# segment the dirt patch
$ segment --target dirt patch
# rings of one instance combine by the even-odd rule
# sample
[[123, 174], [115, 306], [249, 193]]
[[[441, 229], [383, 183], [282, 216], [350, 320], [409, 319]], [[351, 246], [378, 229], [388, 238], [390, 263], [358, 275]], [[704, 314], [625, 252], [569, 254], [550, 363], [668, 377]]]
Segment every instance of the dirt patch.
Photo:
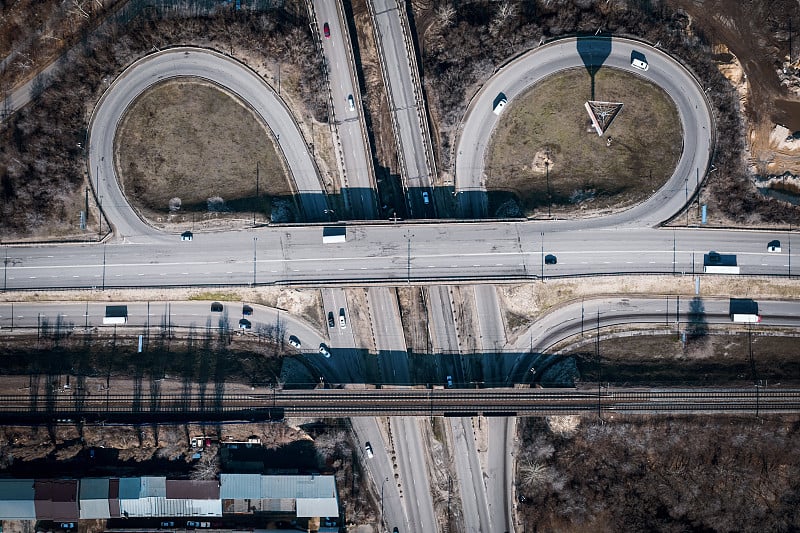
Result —
[[392, 127], [392, 119], [388, 96], [386, 92], [375, 37], [375, 29], [365, 0], [351, 0], [351, 5], [356, 39], [354, 44], [358, 49], [357, 66], [363, 79], [366, 95], [362, 100], [366, 110], [365, 119], [371, 144], [374, 150], [376, 179], [380, 203], [387, 206], [386, 216], [398, 215], [404, 217], [405, 202], [398, 163], [397, 146]]
[[427, 307], [423, 287], [400, 287], [396, 289], [400, 313], [407, 349], [412, 353], [429, 353], [432, 345], [427, 326], [428, 322]]
[[377, 354], [372, 331], [372, 324], [369, 311], [369, 306], [367, 294], [367, 289], [363, 288], [346, 289], [346, 297], [348, 309], [350, 315], [348, 319], [350, 327], [353, 329], [356, 347], [365, 350], [369, 353]]
[[448, 286], [453, 311], [460, 353], [482, 353], [482, 348], [479, 337], [480, 329], [475, 302], [474, 288], [470, 286]]
[[[537, 84], [508, 105], [495, 129], [487, 158], [487, 189], [514, 192], [526, 216], [538, 214], [550, 204], [561, 214], [574, 214], [576, 207], [602, 209], [632, 205], [647, 198], [670, 177], [682, 151], [682, 130], [674, 103], [659, 87], [637, 76], [613, 69], [602, 69], [596, 74], [594, 99], [625, 104], [601, 138], [593, 129], [584, 103], [592, 98], [591, 77], [585, 69], [574, 69], [553, 76]], [[649, 134], [642, 134], [644, 127]]]
[[440, 526], [439, 531], [449, 531], [454, 533], [463, 531], [463, 512], [458, 478], [454, 475], [455, 465], [455, 460], [453, 456], [452, 431], [448, 419], [441, 417], [431, 417], [425, 420], [429, 423], [422, 425], [421, 434], [423, 442], [427, 443], [428, 457], [427, 461], [434, 512]]
[[115, 139], [115, 161], [122, 186], [133, 206], [149, 216], [192, 212], [217, 214], [233, 211], [258, 212], [262, 217], [271, 196], [290, 196], [292, 188], [275, 140], [268, 129], [244, 103], [214, 84], [197, 80], [167, 81], [149, 89], [132, 104], [122, 120]]

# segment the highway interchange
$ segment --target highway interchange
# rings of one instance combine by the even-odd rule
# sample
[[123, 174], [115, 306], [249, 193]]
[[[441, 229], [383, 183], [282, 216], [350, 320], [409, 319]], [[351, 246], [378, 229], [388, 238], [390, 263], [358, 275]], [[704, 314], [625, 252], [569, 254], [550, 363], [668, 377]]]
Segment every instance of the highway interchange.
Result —
[[[218, 84], [247, 102], [267, 123], [289, 167], [303, 214], [309, 223], [329, 220], [329, 205], [315, 161], [290, 110], [277, 93], [252, 70], [225, 55], [197, 48], [175, 48], [146, 56], [115, 79], [97, 106], [90, 124], [89, 169], [102, 209], [114, 227], [113, 236], [101, 245], [78, 244], [5, 246], [3, 290], [92, 289], [161, 287], [291, 285], [321, 287], [325, 309], [348, 308], [343, 286], [369, 286], [370, 316], [384, 369], [398, 383], [411, 381], [398, 354], [408, 353], [395, 301], [386, 286], [427, 282], [441, 312], [431, 320], [438, 350], [457, 354], [461, 348], [445, 293], [434, 285], [466, 280], [475, 283], [475, 304], [481, 311], [482, 351], [520, 354], [546, 350], [586, 327], [583, 307], [573, 303], [538, 321], [512, 344], [507, 344], [491, 282], [616, 274], [701, 274], [704, 254], [712, 250], [736, 255], [743, 275], [792, 276], [791, 246], [779, 254], [766, 253], [766, 243], [777, 238], [789, 244], [792, 237], [784, 232], [709, 231], [701, 228], [659, 229], [659, 224], [677, 214], [694, 196], [710, 166], [714, 140], [713, 118], [701, 86], [678, 62], [656, 49], [630, 40], [560, 40], [527, 53], [500, 69], [472, 100], [457, 146], [456, 191], [463, 218], [486, 217], [483, 160], [496, 119], [492, 111], [494, 98], [502, 91], [511, 101], [539, 79], [601, 57], [603, 65], [634, 72], [662, 86], [675, 100], [684, 130], [684, 153], [671, 179], [644, 204], [593, 220], [474, 222], [411, 221], [403, 224], [374, 221], [379, 208], [370, 192], [375, 186], [349, 37], [340, 5], [314, 1], [315, 27], [326, 60], [341, 181], [351, 218], [365, 221], [347, 224], [347, 243], [323, 245], [321, 225], [260, 227], [231, 232], [198, 233], [190, 243], [154, 229], [136, 215], [120, 189], [113, 163], [113, 136], [122, 114], [135, 97], [154, 84], [169, 78], [192, 76]], [[372, 7], [388, 95], [393, 101], [395, 128], [410, 212], [420, 219], [430, 216], [418, 194], [434, 186], [424, 113], [404, 32], [405, 12], [392, 2], [374, 1]], [[376, 491], [382, 492], [386, 525], [405, 524], [405, 530], [436, 530], [436, 520], [430, 494], [418, 418], [390, 417], [391, 439], [373, 417], [353, 418], [353, 427], [361, 442], [385, 443], [386, 451], [366, 462]], [[475, 439], [470, 416], [449, 418], [456, 449], [456, 468], [468, 531], [512, 530], [510, 436], [513, 430], [513, 418], [491, 419], [490, 464], [485, 484], [474, 446]], [[98, 323], [103, 310], [98, 303], [67, 305], [15, 304], [0, 305], [0, 328], [34, 328], [45, 314], [51, 320], [66, 319], [77, 327]], [[609, 299], [588, 304], [601, 311], [601, 324], [686, 322], [686, 311], [675, 301]], [[312, 352], [311, 356], [330, 382], [348, 382], [359, 370], [334, 364], [358, 345], [350, 326], [328, 339], [296, 317], [285, 316], [289, 332], [304, 339], [304, 349], [329, 341], [334, 354], [330, 361]], [[205, 326], [209, 319], [206, 304], [174, 303], [168, 306], [169, 324]], [[792, 302], [762, 303], [766, 326], [797, 327], [797, 306]], [[726, 322], [726, 302], [707, 300], [708, 321]], [[652, 67], [645, 74], [631, 69], [630, 52], [644, 50]], [[131, 326], [150, 320], [151, 312], [140, 309], [145, 304], [131, 304]], [[256, 323], [277, 320], [276, 311], [259, 307]], [[559, 263], [545, 266], [544, 255], [556, 254]], [[321, 36], [323, 21], [330, 24], [331, 37]], [[402, 457], [398, 468], [389, 463], [390, 454]], [[527, 371], [524, 360], [508, 365]], [[354, 95], [355, 110], [349, 108], [347, 96]]]

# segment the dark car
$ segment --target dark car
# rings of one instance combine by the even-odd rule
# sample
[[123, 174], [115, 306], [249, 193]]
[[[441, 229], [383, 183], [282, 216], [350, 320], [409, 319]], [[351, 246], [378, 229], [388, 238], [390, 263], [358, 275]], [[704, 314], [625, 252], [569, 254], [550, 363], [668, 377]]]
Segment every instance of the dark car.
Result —
[[248, 305], [244, 305], [242, 311], [242, 315], [245, 316], [249, 316], [253, 314], [253, 309], [252, 307]]
[[239, 328], [242, 329], [248, 329], [248, 330], [252, 328], [252, 325], [250, 321], [246, 319], [243, 318], [239, 320]]
[[549, 254], [545, 256], [544, 260], [545, 264], [549, 265], [553, 265], [557, 264], [557, 258], [555, 255]]
[[223, 310], [223, 306], [224, 305], [219, 302], [213, 302], [211, 305], [211, 312], [222, 312]]
[[330, 30], [329, 25], [326, 21], [323, 26], [323, 32], [325, 37], [328, 38], [330, 37]]
[[165, 521], [160, 523], [160, 527], [165, 528], [171, 527], [175, 527], [175, 522], [171, 521]]
[[328, 313], [328, 324], [330, 328], [336, 327], [335, 326], [334, 315], [332, 311]]

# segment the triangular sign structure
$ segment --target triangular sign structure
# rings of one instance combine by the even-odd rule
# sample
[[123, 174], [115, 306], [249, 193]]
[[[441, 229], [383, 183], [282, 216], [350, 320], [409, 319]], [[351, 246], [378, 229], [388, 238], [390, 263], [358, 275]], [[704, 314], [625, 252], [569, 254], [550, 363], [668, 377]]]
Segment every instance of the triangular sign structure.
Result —
[[602, 136], [618, 113], [622, 110], [623, 104], [621, 103], [594, 101], [586, 101], [585, 106], [593, 125], [599, 136]]

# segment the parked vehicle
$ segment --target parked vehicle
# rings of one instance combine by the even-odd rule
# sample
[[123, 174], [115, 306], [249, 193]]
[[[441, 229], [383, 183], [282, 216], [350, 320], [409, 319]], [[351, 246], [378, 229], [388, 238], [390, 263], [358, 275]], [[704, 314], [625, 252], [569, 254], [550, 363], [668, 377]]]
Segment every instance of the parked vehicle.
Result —
[[422, 193], [423, 204], [428, 205], [430, 201], [428, 192], [424, 191]]
[[332, 311], [328, 313], [328, 324], [330, 328], [331, 328], [335, 327], [334, 316]]

